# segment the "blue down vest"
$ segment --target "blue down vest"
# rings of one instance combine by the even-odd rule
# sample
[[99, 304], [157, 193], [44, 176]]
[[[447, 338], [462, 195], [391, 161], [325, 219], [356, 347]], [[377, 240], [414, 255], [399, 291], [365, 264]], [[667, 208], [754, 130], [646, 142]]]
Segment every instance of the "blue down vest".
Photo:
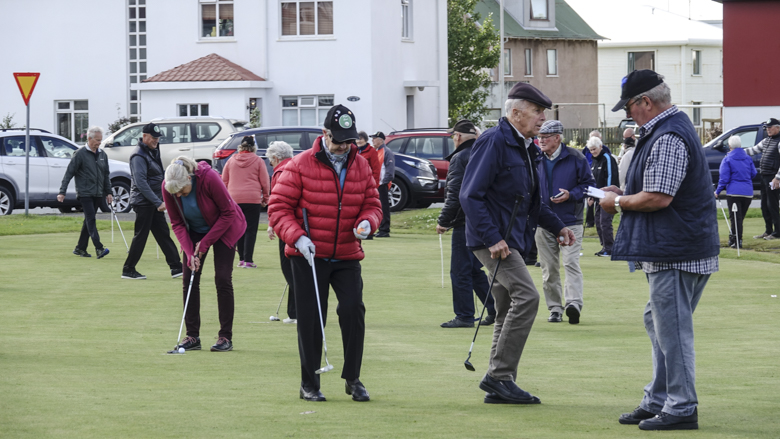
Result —
[[679, 135], [684, 141], [689, 154], [688, 170], [670, 205], [663, 209], [653, 212], [624, 211], [615, 239], [612, 255], [612, 260], [626, 260], [650, 262], [668, 262], [696, 260], [719, 255], [719, 243], [715, 199], [713, 193], [711, 178], [703, 149], [692, 124], [685, 113], [679, 112], [658, 122], [653, 129], [639, 140], [626, 179], [626, 196], [642, 192], [646, 162], [657, 140], [664, 134], [671, 133]]

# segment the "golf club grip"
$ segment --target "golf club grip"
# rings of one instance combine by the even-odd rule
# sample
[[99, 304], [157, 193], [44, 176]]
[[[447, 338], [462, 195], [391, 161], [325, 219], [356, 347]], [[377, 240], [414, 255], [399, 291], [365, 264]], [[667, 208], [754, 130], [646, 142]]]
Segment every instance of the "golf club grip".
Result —
[[513, 227], [519, 207], [523, 200], [524, 196], [518, 193], [515, 197], [515, 201], [509, 223], [503, 240], [507, 243], [511, 235], [511, 231]]
[[306, 208], [302, 208], [302, 214], [304, 223], [304, 227], [306, 234], [309, 238], [311, 238], [310, 233], [307, 210]]

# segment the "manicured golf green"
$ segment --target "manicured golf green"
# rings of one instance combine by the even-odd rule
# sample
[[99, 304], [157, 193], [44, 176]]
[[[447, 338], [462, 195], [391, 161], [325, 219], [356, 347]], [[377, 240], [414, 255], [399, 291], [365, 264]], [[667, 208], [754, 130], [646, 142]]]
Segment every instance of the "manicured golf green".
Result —
[[[641, 321], [648, 290], [644, 274], [628, 272], [627, 264], [593, 256], [600, 246], [595, 238], [586, 238], [581, 261], [585, 277], [585, 304], [580, 325], [548, 323], [544, 299], [519, 367], [518, 385], [541, 398], [541, 406], [485, 405], [478, 384], [486, 368], [492, 327], [481, 329], [471, 360], [478, 372], [468, 372], [463, 365], [474, 330], [441, 328], [439, 324], [453, 317], [449, 274], [442, 289], [439, 241], [428, 222], [435, 209], [394, 215], [392, 238], [367, 241], [363, 272], [367, 327], [362, 378], [373, 399], [367, 403], [355, 403], [345, 393], [341, 374], [342, 350], [333, 293], [326, 332], [333, 371], [321, 377], [327, 403], [304, 402], [297, 397], [300, 378], [295, 326], [271, 321], [285, 285], [279, 266], [277, 244], [259, 232], [255, 260], [260, 269], [234, 269], [236, 307], [232, 353], [211, 353], [207, 348], [216, 341], [218, 325], [211, 259], [206, 259], [201, 314], [204, 351], [165, 355], [175, 345], [181, 317], [181, 280], [172, 280], [163, 259], [157, 260], [152, 239], [137, 269], [149, 280], [119, 280], [126, 250], [117, 230], [113, 244], [108, 221], [102, 222], [101, 236], [112, 252], [102, 260], [72, 256], [78, 232], [0, 236], [0, 438], [216, 438], [307, 437], [376, 438], [630, 438], [634, 437], [773, 438], [780, 436], [777, 409], [780, 405], [780, 305], [777, 264], [750, 259], [753, 249], [736, 258], [736, 250], [724, 249], [720, 272], [711, 278], [695, 316], [700, 431], [651, 433], [617, 423], [618, 415], [637, 406], [651, 374], [650, 346]], [[760, 233], [760, 218], [748, 220], [745, 236]], [[529, 268], [541, 291], [541, 269]], [[444, 238], [445, 264], [449, 259], [449, 233]], [[13, 223], [2, 217], [0, 235]], [[129, 238], [132, 223], [121, 224]]]

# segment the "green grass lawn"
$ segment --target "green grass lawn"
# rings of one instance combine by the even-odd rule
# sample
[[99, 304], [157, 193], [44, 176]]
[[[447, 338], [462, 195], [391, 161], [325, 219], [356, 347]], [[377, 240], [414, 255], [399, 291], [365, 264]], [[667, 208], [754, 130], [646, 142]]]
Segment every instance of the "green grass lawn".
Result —
[[[137, 268], [149, 278], [144, 281], [119, 280], [125, 254], [118, 230], [111, 244], [109, 222], [102, 222], [102, 238], [112, 253], [102, 260], [73, 257], [78, 227], [64, 233], [14, 235], [6, 232], [18, 222], [33, 230], [56, 231], [58, 218], [0, 218], [0, 318], [4, 349], [0, 350], [0, 438], [139, 438], [378, 437], [450, 438], [461, 437], [512, 438], [630, 438], [634, 437], [777, 438], [780, 434], [777, 409], [780, 405], [780, 349], [778, 275], [777, 257], [768, 241], [736, 258], [736, 250], [724, 249], [720, 272], [712, 276], [695, 316], [700, 430], [695, 432], [650, 433], [617, 423], [617, 416], [636, 407], [651, 373], [650, 346], [641, 321], [648, 288], [643, 273], [629, 273], [626, 264], [592, 256], [599, 248], [596, 238], [586, 238], [581, 261], [585, 277], [585, 303], [581, 325], [549, 324], [544, 299], [520, 364], [518, 385], [543, 399], [540, 406], [486, 405], [478, 385], [487, 366], [490, 330], [480, 331], [471, 361], [478, 369], [470, 373], [463, 366], [474, 330], [438, 328], [453, 316], [449, 275], [442, 289], [438, 239], [428, 221], [438, 211], [431, 209], [393, 215], [393, 238], [365, 242], [363, 273], [367, 328], [362, 379], [371, 394], [372, 402], [355, 403], [345, 394], [341, 374], [342, 350], [333, 293], [326, 332], [333, 371], [322, 376], [322, 391], [329, 400], [321, 404], [298, 399], [299, 368], [295, 326], [271, 321], [285, 284], [278, 267], [277, 245], [259, 233], [255, 261], [262, 268], [234, 270], [235, 297], [234, 351], [227, 353], [189, 352], [185, 355], [164, 355], [175, 343], [181, 317], [181, 280], [171, 280], [164, 259], [157, 260], [153, 240]], [[203, 287], [201, 337], [205, 348], [214, 343], [218, 327], [212, 263], [207, 259]], [[760, 233], [760, 219], [750, 218], [745, 236]], [[537, 287], [541, 287], [541, 269], [531, 268]], [[449, 261], [449, 233], [444, 238], [444, 258]], [[766, 255], [769, 261], [755, 260], [751, 255]], [[127, 235], [133, 224], [122, 225]]]

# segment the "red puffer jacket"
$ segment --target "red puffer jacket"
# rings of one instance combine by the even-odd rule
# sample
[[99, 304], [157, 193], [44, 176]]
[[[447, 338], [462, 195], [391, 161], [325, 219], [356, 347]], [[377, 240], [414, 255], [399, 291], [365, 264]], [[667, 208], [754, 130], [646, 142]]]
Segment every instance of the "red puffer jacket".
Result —
[[304, 233], [302, 209], [307, 208], [311, 238], [316, 248], [316, 257], [343, 260], [363, 260], [364, 254], [360, 243], [352, 231], [363, 220], [367, 220], [372, 230], [376, 230], [382, 217], [381, 206], [370, 166], [366, 160], [358, 155], [356, 147], [352, 146], [345, 166], [347, 170], [343, 189], [340, 185], [339, 179], [322, 146], [322, 137], [318, 137], [311, 149], [300, 154], [287, 163], [283, 172], [273, 186], [268, 208], [269, 224], [283, 241], [287, 243], [285, 254], [289, 256], [302, 256], [293, 245]]

